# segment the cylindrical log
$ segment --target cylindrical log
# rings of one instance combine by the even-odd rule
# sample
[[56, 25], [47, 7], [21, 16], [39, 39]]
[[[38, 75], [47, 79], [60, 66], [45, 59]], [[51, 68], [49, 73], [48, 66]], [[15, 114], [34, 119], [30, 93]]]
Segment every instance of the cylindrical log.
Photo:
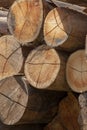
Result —
[[10, 77], [0, 81], [0, 120], [1, 120], [3, 124], [10, 125], [20, 124], [29, 123], [47, 123], [52, 120], [56, 113], [57, 109], [57, 105], [60, 100], [65, 96], [65, 93], [63, 92], [57, 93], [57, 92], [39, 91], [30, 87], [31, 86], [27, 86], [26, 81], [23, 77], [17, 76], [13, 76], [15, 77]]
[[80, 127], [78, 121], [79, 109], [80, 111], [79, 107], [78, 102], [74, 95], [72, 93], [68, 93], [68, 96], [65, 98], [60, 102], [58, 111], [57, 116], [52, 120], [53, 121], [49, 123], [44, 129], [45, 130], [80, 130]]
[[87, 91], [87, 76], [86, 78], [87, 74], [87, 64], [85, 55], [85, 51], [83, 50], [79, 50], [75, 52], [69, 57], [67, 64], [66, 71], [66, 75], [68, 83], [72, 90], [76, 92], [82, 92]]
[[16, 0], [12, 6], [11, 6], [8, 16], [8, 26], [11, 34], [13, 34], [16, 39], [21, 43], [24, 45], [25, 44], [29, 42], [31, 42], [35, 40], [39, 34], [43, 20], [43, 5], [42, 0], [32, 0], [34, 1], [26, 0], [17, 0], [17, 2]]
[[58, 52], [58, 55], [57, 53], [54, 49], [50, 49], [50, 48], [44, 45], [43, 45], [41, 46], [40, 46], [32, 51], [31, 52], [28, 56], [25, 63], [24, 70], [26, 77], [30, 84], [36, 88], [41, 89], [57, 90], [60, 91], [58, 90], [63, 90], [67, 91], [69, 90], [66, 80], [65, 76], [65, 72], [67, 56], [63, 53]]
[[15, 40], [13, 36], [9, 35], [5, 35], [4, 37], [3, 35], [0, 39], [0, 80], [6, 77], [13, 76], [13, 75], [17, 75], [20, 71], [22, 66], [23, 60], [22, 50], [20, 44]]
[[45, 20], [44, 27], [44, 38], [47, 44], [48, 45], [54, 47], [59, 46], [60, 49], [65, 50], [70, 52], [75, 50], [79, 48], [83, 48], [85, 46], [84, 42], [85, 44], [85, 37], [87, 33], [87, 27], [86, 29], [87, 22], [87, 18], [86, 16], [79, 13], [75, 11], [63, 8], [55, 8], [49, 12]]

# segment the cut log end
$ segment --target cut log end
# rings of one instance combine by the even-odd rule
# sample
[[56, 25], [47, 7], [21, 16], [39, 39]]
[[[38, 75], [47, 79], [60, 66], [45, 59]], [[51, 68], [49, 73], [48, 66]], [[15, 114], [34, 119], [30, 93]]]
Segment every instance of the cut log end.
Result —
[[10, 76], [17, 75], [18, 73], [21, 69], [23, 61], [22, 50], [19, 43], [15, 40], [13, 36], [9, 35], [6, 35], [0, 38], [0, 79], [2, 79]]
[[54, 47], [58, 46], [64, 43], [68, 38], [69, 34], [71, 30], [70, 23], [69, 24], [70, 19], [69, 21], [69, 16], [68, 12], [63, 12], [65, 11], [61, 8], [55, 8], [49, 12], [45, 20], [44, 27], [44, 38], [47, 44], [48, 45]]
[[25, 74], [30, 84], [37, 88], [44, 89], [42, 88], [47, 88], [48, 86], [52, 84], [56, 77], [59, 71], [60, 67], [60, 59], [55, 50], [53, 49], [47, 49], [47, 47], [46, 45], [44, 49], [44, 46], [41, 46], [31, 52], [28, 57], [25, 64]]
[[39, 34], [43, 19], [43, 9], [42, 0], [35, 0], [31, 1], [27, 0], [17, 0], [19, 1], [15, 1], [13, 5], [11, 6], [8, 16], [8, 26], [11, 33], [11, 34], [15, 35], [14, 36], [20, 43], [25, 44], [29, 42], [31, 42], [35, 40]]
[[8, 125], [12, 125], [16, 123], [20, 120], [24, 113], [27, 105], [28, 99], [28, 92], [27, 87], [24, 80], [20, 77], [10, 77], [8, 78], [7, 78], [1, 81], [0, 84], [0, 119], [4, 124]]
[[69, 85], [73, 91], [74, 90], [76, 92], [82, 92], [87, 91], [87, 63], [85, 57], [85, 51], [84, 50], [81, 50], [77, 51], [71, 55], [69, 59], [68, 59], [66, 71], [67, 80], [69, 84]]

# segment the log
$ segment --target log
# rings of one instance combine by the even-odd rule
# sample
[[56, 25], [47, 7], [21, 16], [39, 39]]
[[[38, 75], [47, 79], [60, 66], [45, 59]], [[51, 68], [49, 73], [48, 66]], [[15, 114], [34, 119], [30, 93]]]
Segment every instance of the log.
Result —
[[79, 107], [78, 102], [74, 95], [72, 93], [68, 93], [68, 96], [65, 98], [60, 102], [58, 111], [57, 116], [51, 121], [53, 122], [51, 122], [46, 126], [44, 130], [73, 130], [77, 129], [75, 130], [80, 130], [80, 127], [78, 123], [78, 117], [80, 108]]
[[84, 1], [78, 0], [74, 1], [76, 0], [72, 1], [74, 0], [52, 0], [52, 1], [56, 6], [61, 7], [67, 8], [73, 10], [77, 11], [78, 12], [87, 16], [87, 1], [83, 0]]
[[49, 12], [45, 20], [44, 27], [44, 37], [46, 44], [52, 47], [57, 47], [58, 45], [60, 49], [70, 52], [72, 52], [80, 48], [84, 48], [85, 44], [84, 45], [85, 41], [85, 37], [87, 33], [87, 27], [86, 29], [87, 22], [87, 18], [86, 16], [79, 13], [75, 11], [63, 8], [55, 8]]
[[43, 45], [41, 46], [40, 46], [35, 49], [29, 53], [29, 54], [25, 62], [24, 71], [26, 77], [29, 83], [34, 87], [39, 89], [43, 89], [54, 90], [61, 91], [59, 90], [69, 91], [69, 88], [67, 84], [65, 76], [65, 72], [67, 56], [66, 57], [65, 53], [58, 52], [58, 55], [57, 52], [55, 50], [48, 47], [44, 45]]
[[20, 44], [15, 40], [13, 36], [9, 35], [4, 35], [6, 36], [2, 36], [0, 39], [0, 80], [6, 77], [13, 76], [13, 75], [17, 75], [20, 71], [22, 67], [23, 61], [22, 50]]
[[19, 76], [16, 76], [12, 77], [6, 78], [0, 81], [0, 119], [3, 124], [8, 125], [12, 125], [35, 123], [47, 123], [51, 121], [55, 115], [57, 110], [57, 105], [60, 100], [66, 95], [64, 92], [56, 93], [57, 92], [39, 91], [38, 90], [31, 88], [28, 84], [27, 86], [26, 79], [23, 77]]
[[[44, 38], [48, 46], [55, 47], [56, 47], [64, 43], [68, 38], [68, 34], [69, 34], [71, 30], [70, 26], [69, 17], [66, 16], [70, 15], [66, 12], [67, 13], [62, 13], [65, 11], [60, 8], [55, 8], [49, 12], [45, 20], [44, 25]], [[65, 17], [66, 19], [63, 21], [63, 20]], [[61, 12], [61, 16], [60, 18], [60, 14]], [[63, 26], [64, 25], [66, 26]]]
[[83, 50], [79, 50], [75, 52], [69, 57], [66, 68], [66, 77], [69, 85], [73, 91], [78, 92], [82, 92], [80, 93], [87, 91], [87, 81], [86, 83], [87, 79], [86, 76], [87, 78], [87, 64], [85, 55], [85, 51]]
[[[37, 0], [39, 1], [35, 0], [32, 1], [28, 0], [17, 0], [19, 1], [15, 1], [13, 5], [11, 6], [8, 16], [8, 27], [11, 34], [14, 35], [15, 38], [23, 45], [29, 42], [31, 42], [35, 40], [39, 34], [42, 24], [43, 20], [43, 5], [42, 0]], [[20, 13], [17, 13], [18, 12]]]

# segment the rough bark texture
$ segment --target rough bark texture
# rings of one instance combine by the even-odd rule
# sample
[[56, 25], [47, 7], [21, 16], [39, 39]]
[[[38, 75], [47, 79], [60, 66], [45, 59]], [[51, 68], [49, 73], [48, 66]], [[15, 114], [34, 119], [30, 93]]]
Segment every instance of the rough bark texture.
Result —
[[[25, 69], [24, 67], [26, 77], [30, 84], [36, 88], [42, 89], [57, 90], [67, 90], [66, 84], [67, 84], [65, 80], [65, 68], [66, 60], [67, 58], [61, 54], [59, 53], [58, 55], [57, 52], [53, 49], [51, 49], [46, 46], [41, 46], [37, 48], [30, 53], [25, 63]], [[56, 76], [57, 78], [56, 83], [53, 84], [53, 82], [55, 82]], [[57, 76], [58, 75], [58, 78]]]
[[43, 7], [42, 0], [36, 0], [32, 1], [28, 0], [17, 0], [19, 1], [15, 1], [13, 5], [11, 6], [8, 16], [8, 26], [11, 34], [15, 35], [14, 36], [20, 43], [25, 44], [29, 42], [30, 42], [34, 41], [37, 37], [40, 31], [41, 25], [42, 25], [43, 17]]
[[6, 35], [0, 38], [0, 80], [6, 77], [13, 76], [13, 75], [17, 75], [21, 69], [23, 62], [22, 50], [20, 44], [15, 40], [13, 36], [9, 35]]
[[85, 51], [83, 50], [79, 50], [75, 52], [69, 57], [67, 64], [66, 71], [67, 80], [69, 85], [73, 91], [78, 92], [82, 92], [87, 91], [87, 64], [85, 55]]
[[75, 130], [80, 130], [80, 127], [78, 123], [79, 108], [78, 102], [74, 95], [71, 93], [70, 92], [66, 98], [65, 98], [60, 102], [57, 116], [53, 119], [53, 121], [48, 124], [45, 128], [44, 130], [73, 130], [77, 129]]

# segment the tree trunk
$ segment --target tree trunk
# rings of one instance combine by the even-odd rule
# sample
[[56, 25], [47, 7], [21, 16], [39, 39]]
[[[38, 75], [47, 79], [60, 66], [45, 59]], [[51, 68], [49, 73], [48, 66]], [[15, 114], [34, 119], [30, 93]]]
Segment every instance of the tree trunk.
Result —
[[42, 89], [56, 90], [61, 91], [59, 90], [69, 91], [69, 88], [66, 81], [65, 76], [65, 71], [67, 56], [66, 57], [64, 52], [63, 54], [59, 52], [58, 51], [58, 55], [57, 53], [54, 49], [50, 49], [50, 48], [44, 45], [41, 46], [35, 49], [29, 54], [25, 63], [24, 71], [27, 79], [31, 85], [35, 87], [35, 88]]
[[86, 29], [87, 22], [87, 18], [86, 16], [79, 13], [78, 12], [63, 8], [55, 8], [49, 12], [45, 20], [44, 27], [44, 38], [47, 44], [48, 45], [52, 47], [60, 46], [59, 47], [60, 49], [65, 50], [71, 52], [76, 50], [77, 49], [82, 48], [86, 45], [84, 44], [85, 40], [85, 37], [87, 33], [87, 27]]
[[22, 67], [23, 61], [22, 50], [20, 44], [15, 40], [13, 36], [9, 35], [6, 35], [0, 38], [0, 80], [6, 77], [13, 76], [13, 75], [17, 75], [20, 71]]
[[29, 86], [27, 86], [26, 81], [23, 77], [19, 76], [13, 76], [15, 77], [10, 77], [5, 79], [0, 82], [0, 119], [2, 122], [3, 123], [7, 125], [23, 124], [26, 123], [47, 123], [52, 120], [56, 113], [57, 109], [57, 105], [61, 98], [65, 96], [65, 93], [63, 92], [58, 93], [56, 92], [41, 91], [35, 90]]
[[82, 92], [87, 91], [87, 64], [85, 55], [85, 51], [83, 50], [79, 50], [75, 52], [69, 57], [67, 64], [66, 71], [66, 75], [68, 83], [72, 90], [76, 92]]
[[72, 93], [68, 93], [68, 96], [65, 98], [60, 102], [58, 111], [57, 115], [53, 120], [53, 121], [48, 124], [45, 128], [44, 130], [80, 130], [80, 127], [78, 123], [79, 108], [79, 107], [77, 99], [75, 97]]
[[[13, 34], [16, 39], [21, 43], [24, 45], [25, 44], [31, 42], [35, 40], [39, 34], [42, 24], [43, 20], [43, 5], [42, 0], [35, 0], [31, 1], [27, 0], [17, 0], [19, 1], [15, 1], [13, 5], [11, 6], [8, 16], [8, 26], [11, 34]], [[20, 13], [17, 13], [18, 12]]]

